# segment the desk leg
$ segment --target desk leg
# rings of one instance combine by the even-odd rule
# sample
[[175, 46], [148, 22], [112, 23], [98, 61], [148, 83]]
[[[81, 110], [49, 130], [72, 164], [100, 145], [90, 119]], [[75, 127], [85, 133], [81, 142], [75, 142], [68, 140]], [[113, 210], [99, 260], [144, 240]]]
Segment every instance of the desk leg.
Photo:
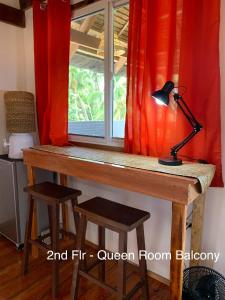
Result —
[[[194, 202], [193, 204], [192, 217], [192, 223], [191, 242], [191, 249], [194, 253], [198, 252], [199, 254], [201, 251], [202, 238], [203, 226], [204, 210], [205, 198], [205, 194], [201, 194]], [[201, 261], [195, 260], [191, 260], [190, 265], [191, 266], [198, 266], [200, 262]]]
[[170, 275], [170, 300], [181, 300], [182, 298], [183, 275], [183, 268], [184, 264], [183, 260], [177, 260], [176, 258], [177, 250], [185, 251], [186, 229], [187, 206], [182, 204], [172, 203], [172, 220], [171, 243], [171, 252]]
[[[31, 238], [34, 240], [37, 239], [38, 235], [37, 217], [37, 208], [36, 201], [34, 201], [33, 217], [32, 226]], [[28, 185], [30, 186], [35, 184], [35, 181], [34, 170], [32, 166], [28, 165], [27, 167], [28, 181]], [[39, 254], [38, 249], [37, 247], [32, 246], [31, 250], [32, 254], [32, 257], [37, 258]]]
[[[68, 208], [66, 204], [67, 203], [62, 203], [62, 214], [63, 228], [65, 231], [69, 231], [69, 221], [68, 212]], [[60, 184], [64, 186], [67, 186], [67, 176], [63, 174], [60, 174]]]

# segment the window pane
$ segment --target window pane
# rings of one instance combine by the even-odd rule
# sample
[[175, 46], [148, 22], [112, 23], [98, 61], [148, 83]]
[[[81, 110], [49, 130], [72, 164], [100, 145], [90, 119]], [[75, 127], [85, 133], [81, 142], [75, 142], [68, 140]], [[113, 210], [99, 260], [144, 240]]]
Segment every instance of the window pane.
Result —
[[84, 18], [77, 20], [71, 21], [71, 37], [70, 58], [69, 81], [69, 133], [72, 134], [103, 137], [104, 135], [104, 13], [101, 12], [94, 15], [89, 15]]
[[128, 39], [129, 4], [114, 9], [114, 18], [113, 22], [114, 30], [114, 81], [113, 104], [113, 137], [118, 137], [123, 138], [124, 136], [125, 116], [126, 112], [126, 101], [127, 77], [126, 75]]

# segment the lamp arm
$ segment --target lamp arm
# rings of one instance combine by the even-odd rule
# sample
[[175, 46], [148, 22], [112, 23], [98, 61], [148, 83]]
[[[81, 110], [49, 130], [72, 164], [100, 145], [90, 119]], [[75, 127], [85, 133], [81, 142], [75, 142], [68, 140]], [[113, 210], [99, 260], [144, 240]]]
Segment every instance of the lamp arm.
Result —
[[184, 100], [179, 94], [174, 94], [174, 99], [177, 104], [180, 108], [183, 113], [193, 128], [196, 127], [200, 127], [202, 128], [201, 124], [197, 121], [193, 114]]
[[173, 156], [176, 160], [177, 158], [177, 152], [187, 144], [201, 129], [197, 130], [198, 129], [194, 129], [185, 139], [171, 148], [171, 156]]
[[198, 127], [198, 126], [202, 127], [200, 123], [198, 122], [193, 114], [184, 100], [180, 95], [180, 100], [186, 109], [189, 114], [191, 121], [192, 119], [193, 127]]
[[[191, 125], [193, 129], [193, 131], [182, 141], [173, 147], [171, 149], [171, 156], [173, 156], [176, 160], [177, 158], [177, 152], [187, 144], [202, 128], [202, 126], [196, 119], [183, 99], [179, 94], [174, 94], [174, 99], [187, 119]], [[183, 103], [183, 107], [182, 105]]]

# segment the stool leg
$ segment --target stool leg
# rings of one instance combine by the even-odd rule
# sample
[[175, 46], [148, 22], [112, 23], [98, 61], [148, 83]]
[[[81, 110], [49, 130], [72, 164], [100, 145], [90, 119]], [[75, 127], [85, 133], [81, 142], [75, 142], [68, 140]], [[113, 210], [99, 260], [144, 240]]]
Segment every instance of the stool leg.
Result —
[[[86, 221], [83, 226], [85, 227], [81, 229], [84, 233], [82, 236], [81, 248], [81, 252], [84, 253], [85, 253], [85, 242], [87, 225], [87, 221]], [[80, 268], [82, 271], [86, 271], [87, 267], [87, 260], [85, 255], [84, 258], [84, 259], [80, 261]], [[79, 230], [78, 228], [78, 232], [79, 234]], [[86, 220], [86, 218], [84, 219]], [[77, 249], [79, 249], [78, 247]], [[79, 229], [79, 226], [78, 227]]]
[[[105, 250], [105, 228], [101, 226], [98, 226], [98, 230], [99, 250]], [[103, 281], [104, 283], [105, 279], [105, 260], [104, 260], [100, 262], [99, 267], [99, 280]]]
[[[67, 205], [65, 202], [61, 204], [62, 212], [62, 218], [63, 226], [63, 230], [67, 232], [69, 228], [69, 224], [68, 209]], [[67, 186], [68, 182], [67, 183], [68, 179], [67, 176], [63, 174], [59, 174], [60, 178], [60, 184], [63, 186]], [[64, 233], [63, 234], [63, 238], [67, 238]]]
[[[76, 235], [77, 237], [79, 227], [80, 217], [79, 213], [78, 212], [77, 213], [75, 208], [78, 203], [77, 198], [72, 198], [71, 201], [73, 213], [74, 222], [76, 231]], [[85, 256], [83, 261], [82, 259], [81, 265], [79, 266], [81, 266], [81, 270], [86, 270], [87, 262], [87, 260]], [[85, 243], [84, 241], [81, 251], [84, 252], [85, 252]], [[86, 231], [86, 226], [85, 228], [85, 233]], [[85, 238], [84, 236], [84, 240], [85, 242]], [[88, 224], [84, 225], [87, 226], [87, 225]]]
[[53, 233], [52, 224], [53, 220], [52, 215], [52, 206], [48, 205], [48, 210], [49, 224], [50, 236], [51, 240], [51, 244], [52, 246], [53, 238]]
[[24, 244], [24, 249], [23, 268], [23, 272], [24, 276], [28, 272], [29, 256], [30, 246], [29, 239], [31, 239], [31, 234], [33, 217], [34, 201], [31, 195], [29, 195], [28, 198], [27, 212], [26, 221], [25, 239]]
[[77, 204], [78, 206], [78, 202], [77, 198], [72, 198], [71, 201], [73, 213], [74, 221], [76, 232], [77, 235], [79, 225], [79, 221], [80, 217], [78, 212], [76, 212], [75, 207]]
[[[59, 249], [58, 244], [59, 246], [59, 204], [55, 204], [52, 208], [52, 249], [55, 254]], [[56, 297], [58, 293], [59, 283], [59, 262], [57, 258], [53, 260], [53, 265], [52, 269], [53, 277], [53, 287], [52, 291], [53, 297]]]
[[64, 239], [68, 239], [68, 238], [65, 233], [68, 232], [69, 225], [68, 224], [68, 208], [66, 203], [61, 203], [62, 220], [62, 238]]
[[[142, 257], [139, 261], [140, 269], [141, 279], [143, 282], [143, 286], [142, 288], [144, 300], [148, 300], [149, 298], [148, 283], [147, 266], [146, 261], [144, 257]], [[144, 229], [143, 222], [138, 228], [137, 226], [136, 232], [137, 236], [138, 252], [142, 250], [145, 250], [145, 242], [144, 233]]]
[[[126, 268], [127, 264], [125, 260], [119, 260], [118, 267], [118, 283], [117, 287], [118, 291], [118, 300], [121, 300], [125, 298], [126, 294]], [[119, 253], [127, 253], [127, 232], [120, 232], [119, 235]]]
[[[79, 272], [81, 265], [81, 261], [78, 256], [75, 260], [74, 265], [72, 282], [71, 291], [71, 300], [74, 300], [78, 299], [79, 280]], [[78, 230], [76, 245], [76, 249], [82, 251], [82, 250], [84, 247], [86, 231], [87, 222], [86, 217], [82, 215], [80, 219]]]

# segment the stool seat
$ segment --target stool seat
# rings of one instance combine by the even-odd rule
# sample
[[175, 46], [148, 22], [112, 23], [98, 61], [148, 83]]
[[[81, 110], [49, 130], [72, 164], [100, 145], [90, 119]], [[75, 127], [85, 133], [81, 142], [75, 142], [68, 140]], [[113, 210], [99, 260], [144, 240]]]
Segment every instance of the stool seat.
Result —
[[136, 228], [145, 221], [150, 218], [150, 213], [145, 211], [117, 203], [100, 197], [96, 197], [91, 199], [76, 206], [76, 211], [81, 213], [85, 215], [90, 218], [94, 218], [95, 222], [97, 220], [105, 225], [109, 223], [109, 227], [113, 227], [114, 229], [123, 230], [128, 232]]
[[43, 183], [32, 185], [34, 186], [29, 186], [24, 188], [24, 191], [27, 192], [35, 198], [37, 198], [44, 201], [53, 202], [57, 201], [60, 203], [64, 202], [74, 197], [80, 196], [81, 195], [81, 191], [67, 187], [53, 183], [49, 182], [43, 182]]

